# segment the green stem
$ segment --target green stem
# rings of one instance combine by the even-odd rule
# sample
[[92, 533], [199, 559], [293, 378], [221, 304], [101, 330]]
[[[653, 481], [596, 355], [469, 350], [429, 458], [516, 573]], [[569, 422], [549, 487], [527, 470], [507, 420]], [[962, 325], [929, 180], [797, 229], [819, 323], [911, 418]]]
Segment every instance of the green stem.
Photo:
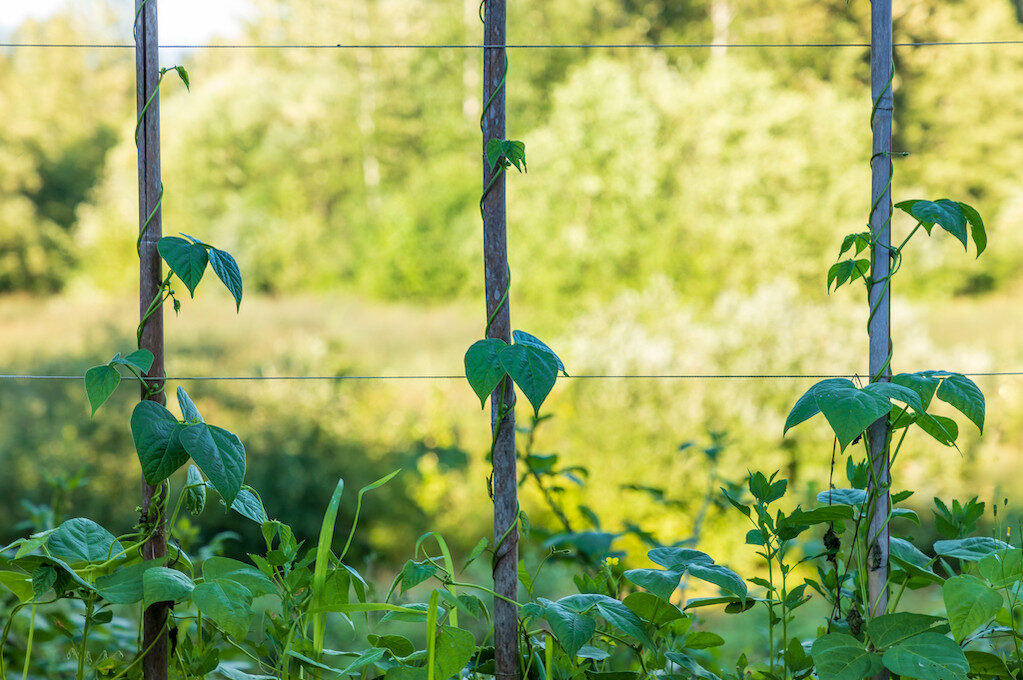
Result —
[[85, 662], [87, 654], [87, 649], [88, 635], [90, 630], [94, 608], [94, 602], [91, 597], [86, 602], [86, 612], [83, 626], [81, 643], [78, 660], [76, 680], [84, 680], [85, 676]]
[[517, 607], [522, 607], [523, 605], [515, 600], [504, 596], [497, 593], [493, 590], [487, 587], [465, 582], [449, 581], [445, 583], [450, 586], [460, 587], [480, 590]]
[[25, 653], [25, 660], [23, 670], [22, 680], [27, 680], [32, 652], [35, 624], [37, 607], [34, 603], [31, 609], [30, 620], [30, 624]]

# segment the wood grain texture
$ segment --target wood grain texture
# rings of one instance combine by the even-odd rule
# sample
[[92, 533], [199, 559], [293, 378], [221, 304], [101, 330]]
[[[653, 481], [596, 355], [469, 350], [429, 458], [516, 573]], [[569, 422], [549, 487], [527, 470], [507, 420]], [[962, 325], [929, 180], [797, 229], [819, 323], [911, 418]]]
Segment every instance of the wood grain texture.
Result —
[[[496, 430], [493, 457], [494, 530], [497, 547], [493, 572], [495, 592], [515, 601], [518, 589], [518, 532], [516, 526], [518, 513], [515, 432], [513, 410], [498, 424], [498, 403], [514, 404], [514, 388], [509, 379], [501, 395], [499, 387], [492, 396], [491, 424]], [[511, 342], [510, 310], [505, 294], [509, 284], [507, 245], [505, 178], [503, 174], [491, 188], [483, 202], [485, 292], [487, 316], [493, 319], [487, 336]], [[496, 90], [497, 93], [483, 117], [483, 187], [489, 186], [494, 173], [486, 163], [485, 148], [488, 139], [505, 139], [506, 90], [501, 84], [506, 65], [506, 50], [502, 47], [484, 49], [483, 102], [487, 102]], [[517, 607], [495, 597], [494, 607], [496, 676], [502, 680], [519, 678]], [[484, 45], [506, 45], [506, 0], [487, 0], [485, 7]]]
[[[155, 212], [140, 240], [140, 321], [159, 292], [162, 279], [162, 263], [156, 247], [163, 232], [159, 206], [161, 187], [160, 144], [160, 116], [158, 87], [159, 73], [157, 0], [136, 0], [136, 87], [138, 116], [145, 115], [139, 128], [138, 151], [139, 225], [140, 233], [149, 215]], [[143, 650], [150, 649], [143, 662], [144, 680], [167, 680], [168, 642], [165, 630], [168, 608], [162, 603], [147, 608], [143, 615]], [[165, 497], [168, 491], [166, 482], [156, 487], [142, 482], [142, 511], [144, 519], [156, 525], [156, 532], [143, 548], [145, 559], [162, 558], [166, 553], [167, 538], [164, 514], [154, 507], [154, 498]], [[165, 375], [163, 317], [162, 310], [158, 309], [149, 318], [142, 331], [140, 347], [153, 352], [154, 362], [146, 377], [156, 378], [149, 384], [161, 386]], [[166, 397], [162, 390], [151, 396], [142, 388], [142, 397], [166, 404]], [[152, 99], [147, 110], [145, 103]]]
[[[878, 102], [872, 123], [872, 182], [871, 205], [876, 207], [871, 214], [870, 229], [877, 243], [873, 246], [874, 269], [868, 297], [870, 308], [877, 310], [869, 323], [869, 369], [873, 380], [890, 381], [892, 367], [886, 366], [891, 346], [890, 318], [891, 284], [885, 281], [890, 273], [890, 226], [892, 211], [890, 180], [892, 173], [891, 146], [892, 142], [893, 86], [890, 81], [892, 74], [892, 0], [874, 0], [871, 4], [871, 85], [873, 102]], [[868, 428], [868, 442], [873, 479], [869, 489], [877, 489], [877, 498], [873, 503], [871, 520], [868, 529], [868, 570], [869, 612], [871, 616], [883, 614], [888, 602], [887, 582], [889, 569], [889, 530], [887, 520], [891, 506], [889, 493], [890, 467], [890, 437], [888, 415]]]

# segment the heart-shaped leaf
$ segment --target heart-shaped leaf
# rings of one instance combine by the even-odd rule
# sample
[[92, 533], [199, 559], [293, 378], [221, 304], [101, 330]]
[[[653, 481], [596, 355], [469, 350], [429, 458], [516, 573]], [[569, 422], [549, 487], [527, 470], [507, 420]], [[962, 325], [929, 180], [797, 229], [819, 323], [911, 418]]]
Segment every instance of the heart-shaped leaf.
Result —
[[929, 232], [932, 225], [937, 224], [962, 243], [965, 249], [967, 245], [967, 225], [966, 218], [959, 204], [947, 199], [940, 199], [936, 201], [920, 200], [911, 200], [898, 203], [894, 206], [906, 212], [918, 220]]
[[188, 454], [179, 438], [183, 425], [163, 406], [153, 401], [145, 400], [138, 403], [133, 411], [131, 418], [132, 435], [146, 482], [151, 485], [156, 485], [166, 479], [188, 460]]
[[530, 345], [509, 345], [500, 349], [498, 356], [501, 365], [520, 389], [533, 407], [535, 416], [539, 414], [539, 409], [555, 384], [558, 370], [558, 364], [553, 354]]
[[191, 399], [183, 387], [178, 386], [176, 393], [178, 402], [182, 415], [183, 420], [186, 422], [198, 420], [204, 422], [201, 415]]
[[202, 245], [177, 237], [168, 236], [160, 239], [157, 245], [158, 252], [174, 273], [187, 287], [192, 297], [194, 297], [194, 292], [204, 273], [209, 259], [206, 248]]
[[240, 305], [242, 297], [242, 279], [239, 267], [233, 257], [225, 251], [211, 247], [208, 254], [210, 264], [216, 274], [236, 301], [236, 311], [240, 310]]
[[64, 521], [48, 538], [47, 547], [53, 556], [71, 563], [85, 562], [89, 563], [103, 562], [119, 553], [123, 549], [112, 533], [88, 518], [75, 518]]
[[512, 337], [514, 343], [522, 345], [530, 345], [542, 350], [550, 353], [555, 359], [557, 363], [558, 369], [562, 374], [567, 375], [564, 364], [554, 351], [546, 344], [538, 338], [524, 331], [518, 330], [513, 330]]
[[979, 212], [969, 205], [958, 201], [957, 203], [971, 228], [971, 234], [977, 250], [977, 258], [986, 249], [987, 241], [985, 226]]
[[139, 349], [123, 357], [118, 356], [110, 361], [113, 363], [134, 367], [144, 374], [150, 370], [154, 361], [154, 356], [151, 351], [144, 349]]
[[[837, 378], [824, 380], [814, 385], [797, 403], [786, 420], [786, 430], [814, 415], [813, 405], [826, 417], [843, 450], [871, 424], [891, 411], [892, 405], [885, 394], [876, 393], [877, 388], [858, 390], [850, 380]], [[812, 394], [813, 406], [809, 401]]]
[[882, 660], [885, 667], [903, 677], [921, 680], [966, 680], [969, 664], [959, 645], [944, 635], [931, 632], [926, 632], [910, 638], [894, 646], [885, 652]]
[[253, 594], [246, 587], [235, 581], [225, 579], [196, 585], [192, 593], [192, 600], [200, 612], [214, 621], [219, 627], [238, 641], [245, 638], [253, 616], [252, 607]]
[[113, 394], [119, 384], [121, 377], [117, 370], [109, 365], [91, 367], [85, 374], [85, 386], [92, 411], [91, 415], [95, 414], [96, 410]]
[[222, 428], [201, 423], [185, 426], [180, 433], [180, 441], [184, 448], [220, 494], [229, 508], [234, 501], [242, 486], [245, 469], [245, 454], [244, 447], [236, 435]]
[[833, 633], [818, 637], [810, 648], [819, 680], [861, 680], [877, 673], [881, 668], [881, 661], [876, 654], [867, 651], [864, 644], [849, 635], [841, 633]]
[[945, 374], [937, 390], [936, 395], [938, 399], [947, 403], [957, 409], [973, 422], [982, 433], [985, 419], [985, 399], [983, 393], [975, 383], [964, 375], [956, 373]]
[[195, 587], [194, 581], [185, 574], [176, 570], [160, 566], [147, 570], [143, 575], [143, 599], [146, 606], [159, 602], [177, 602], [185, 599], [191, 594]]
[[498, 338], [489, 338], [475, 342], [469, 349], [464, 356], [465, 375], [471, 387], [481, 401], [481, 407], [485, 406], [485, 401], [493, 392], [507, 373], [497, 357], [502, 348], [507, 347], [507, 343]]
[[1001, 593], [991, 588], [977, 577], [970, 575], [962, 575], [949, 578], [942, 587], [942, 593], [952, 634], [958, 642], [962, 642], [967, 636], [992, 619], [1001, 608], [1003, 600]]

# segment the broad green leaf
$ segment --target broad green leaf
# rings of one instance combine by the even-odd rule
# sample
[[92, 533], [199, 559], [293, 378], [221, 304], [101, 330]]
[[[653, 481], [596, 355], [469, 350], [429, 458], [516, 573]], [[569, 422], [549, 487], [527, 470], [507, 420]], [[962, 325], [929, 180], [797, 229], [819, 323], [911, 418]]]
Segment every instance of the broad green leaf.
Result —
[[334, 569], [329, 572], [324, 580], [323, 585], [317, 589], [317, 596], [309, 600], [308, 613], [315, 614], [330, 612], [341, 612], [350, 602], [350, 592], [352, 577], [345, 569]]
[[52, 555], [73, 564], [82, 562], [91, 563], [103, 562], [119, 553], [122, 549], [121, 545], [110, 532], [92, 520], [85, 518], [75, 518], [64, 521], [48, 538], [47, 547]]
[[911, 543], [904, 539], [891, 537], [889, 547], [891, 560], [911, 576], [919, 577], [937, 583], [943, 583], [943, 579], [933, 572], [930, 566], [932, 560], [919, 550]]
[[[386, 653], [386, 649], [366, 649], [361, 652], [358, 657], [341, 670], [337, 672], [341, 675], [362, 675], [363, 669], [372, 666], [382, 659]], [[475, 649], [475, 644], [472, 648]]]
[[509, 345], [500, 349], [498, 356], [500, 364], [511, 377], [533, 407], [535, 416], [539, 414], [539, 409], [555, 384], [558, 370], [558, 365], [553, 354], [541, 350], [529, 345]]
[[163, 406], [153, 401], [143, 400], [136, 405], [131, 416], [131, 431], [145, 481], [154, 486], [166, 479], [187, 461], [188, 455], [179, 438], [183, 427], [175, 417]]
[[958, 426], [955, 421], [947, 417], [930, 414], [924, 414], [917, 418], [915, 422], [924, 432], [939, 442], [947, 446], [952, 446], [958, 437], [959, 431]]
[[623, 604], [631, 610], [642, 619], [648, 622], [656, 628], [681, 618], [682, 614], [678, 607], [651, 593], [638, 591], [630, 594], [623, 600]]
[[234, 258], [225, 251], [211, 247], [208, 254], [210, 264], [216, 274], [233, 297], [236, 302], [236, 311], [240, 310], [240, 305], [242, 297], [242, 279], [240, 270]]
[[870, 267], [870, 261], [867, 259], [849, 259], [835, 263], [829, 268], [828, 275], [828, 290], [834, 284], [836, 290], [847, 282], [852, 282], [860, 278], [866, 280]]
[[866, 650], [863, 644], [850, 635], [839, 633], [832, 633], [817, 638], [811, 648], [811, 652], [819, 680], [861, 680], [876, 674], [881, 668], [881, 661], [877, 655]]
[[206, 498], [206, 483], [199, 470], [195, 465], [190, 465], [188, 469], [186, 481], [186, 502], [189, 512], [197, 516], [201, 514], [205, 508]]
[[185, 600], [190, 596], [195, 587], [194, 581], [185, 574], [177, 570], [164, 567], [155, 567], [146, 571], [142, 576], [143, 592], [143, 600], [146, 607], [157, 602], [176, 602]]
[[262, 524], [268, 521], [268, 517], [260, 497], [250, 486], [243, 486], [237, 495], [234, 501], [231, 505], [231, 509], [258, 524]]
[[562, 361], [554, 351], [546, 344], [538, 338], [524, 331], [518, 330], [513, 330], [512, 337], [514, 343], [522, 345], [529, 345], [551, 354], [554, 358], [560, 372], [566, 375], [565, 367]]
[[154, 361], [154, 356], [151, 351], [144, 349], [138, 349], [123, 357], [116, 357], [110, 362], [113, 363], [134, 367], [144, 374], [149, 372]]
[[817, 384], [814, 389], [814, 395], [818, 407], [828, 421], [838, 440], [842, 451], [868, 428], [867, 427], [891, 411], [892, 405], [888, 399], [868, 391], [857, 389], [851, 381], [844, 379], [829, 379]]
[[224, 579], [196, 585], [192, 593], [192, 599], [198, 610], [211, 619], [224, 631], [237, 641], [243, 640], [246, 635], [253, 616], [252, 607], [252, 592], [236, 581]]
[[951, 639], [941, 634], [926, 632], [908, 639], [887, 650], [882, 658], [885, 668], [906, 678], [916, 678], [920, 680], [966, 680], [969, 664], [960, 647]]
[[836, 521], [853, 519], [854, 511], [852, 507], [842, 504], [823, 506], [804, 511], [797, 507], [794, 511], [784, 518], [783, 524], [790, 526], [809, 526]]
[[689, 632], [685, 639], [684, 646], [689, 649], [707, 649], [725, 645], [725, 640], [719, 635], [709, 631], [700, 630], [700, 631]]
[[148, 560], [116, 569], [113, 573], [102, 576], [96, 579], [95, 584], [96, 589], [104, 599], [113, 604], [124, 605], [134, 604], [143, 600], [143, 586], [145, 573], [163, 564], [163, 558]]
[[489, 540], [486, 536], [479, 540], [466, 558], [465, 562], [462, 568], [464, 570], [481, 555], [489, 546]]
[[222, 497], [228, 506], [232, 505], [242, 486], [245, 470], [245, 452], [244, 447], [236, 435], [219, 427], [199, 423], [185, 426], [179, 434], [181, 444]]
[[176, 392], [178, 404], [182, 414], [182, 418], [185, 422], [194, 421], [204, 422], [203, 418], [192, 400], [182, 386], [178, 386]]
[[10, 570], [0, 570], [0, 585], [10, 591], [22, 602], [27, 602], [33, 599], [34, 594], [32, 577], [27, 574], [22, 572]]
[[167, 236], [160, 239], [157, 245], [158, 252], [174, 273], [186, 286], [192, 296], [205, 271], [208, 261], [207, 251], [205, 247], [178, 237]]
[[538, 600], [542, 607], [541, 615], [549, 624], [554, 635], [559, 643], [570, 657], [574, 657], [595, 631], [596, 621], [592, 618], [578, 613], [561, 604], [540, 598]]
[[625, 578], [634, 584], [641, 587], [662, 600], [668, 601], [680, 583], [683, 570], [637, 569], [631, 569], [624, 573]]
[[918, 634], [930, 631], [944, 620], [942, 618], [906, 612], [900, 612], [883, 615], [867, 621], [867, 632], [876, 649], [884, 649], [890, 647]]
[[1002, 606], [1002, 595], [988, 586], [982, 580], [970, 575], [960, 575], [948, 579], [942, 587], [942, 593], [952, 634], [958, 642], [962, 642], [967, 636], [992, 619]]
[[864, 386], [861, 391], [872, 393], [884, 398], [896, 400], [904, 403], [918, 413], [925, 411], [920, 395], [914, 389], [890, 382], [875, 382]]
[[744, 599], [747, 594], [747, 587], [745, 582], [738, 574], [724, 566], [715, 564], [712, 558], [705, 553], [692, 549], [673, 547], [651, 549], [648, 554], [652, 561], [665, 567], [672, 572], [687, 571], [691, 577], [717, 585], [727, 593]]
[[832, 505], [839, 505], [856, 506], [864, 504], [867, 499], [867, 492], [862, 489], [840, 489], [836, 488], [817, 493], [817, 502]]
[[226, 581], [232, 581], [243, 585], [255, 597], [277, 593], [277, 588], [270, 579], [256, 568], [243, 562], [225, 557], [214, 556], [209, 558], [203, 562], [202, 570], [205, 582]]
[[485, 402], [498, 386], [507, 373], [498, 358], [499, 351], [508, 345], [500, 338], [488, 338], [474, 343], [467, 351], [464, 358], [465, 374], [468, 381], [473, 390], [481, 401], [481, 407], [485, 406]]
[[220, 665], [216, 668], [216, 672], [220, 674], [228, 680], [279, 680], [279, 676], [275, 676], [260, 674], [254, 674], [245, 672], [231, 666]]
[[1023, 551], [1017, 548], [1013, 548], [992, 553], [981, 559], [978, 565], [978, 571], [994, 588], [1008, 587], [1017, 581], [1023, 580]]
[[971, 234], [977, 250], [977, 258], [986, 249], [987, 239], [985, 227], [982, 218], [978, 211], [971, 206], [962, 202], [957, 203], [971, 228]]
[[933, 376], [919, 373], [903, 373], [895, 375], [890, 379], [893, 384], [904, 386], [916, 392], [920, 398], [922, 405], [924, 409], [928, 408], [938, 386], [939, 380]]
[[121, 377], [117, 370], [108, 364], [88, 369], [85, 374], [85, 385], [92, 412], [92, 416], [98, 409], [113, 393], [119, 384]]
[[400, 575], [401, 589], [402, 593], [424, 582], [433, 576], [437, 572], [437, 567], [432, 563], [426, 560], [419, 562], [412, 560], [407, 560]]
[[407, 637], [391, 634], [389, 635], [368, 635], [367, 639], [373, 647], [381, 648], [389, 650], [393, 655], [400, 658], [405, 657], [411, 654], [415, 651], [415, 646]]
[[950, 557], [971, 562], [976, 562], [991, 554], [1013, 548], [1008, 543], [989, 537], [969, 537], [964, 539], [944, 540], [935, 542], [933, 547], [936, 554], [946, 557]]
[[461, 671], [471, 659], [476, 649], [475, 639], [469, 631], [464, 630], [450, 626], [441, 626], [435, 648], [435, 680], [446, 680], [452, 677], [461, 677]]
[[613, 598], [608, 597], [596, 603], [596, 611], [610, 624], [617, 629], [641, 642], [649, 648], [656, 647], [644, 628], [642, 620], [630, 609], [621, 602]]
[[983, 393], [973, 381], [963, 375], [954, 373], [946, 376], [941, 382], [937, 390], [937, 398], [949, 404], [969, 418], [983, 433], [985, 414], [985, 399]]
[[815, 389], [822, 383], [817, 383], [801, 396], [791, 410], [786, 419], [783, 431], [783, 436], [793, 427], [807, 420], [820, 412], [814, 395]]
[[721, 680], [718, 676], [705, 668], [689, 656], [680, 652], [669, 652], [664, 655], [668, 660], [684, 669], [688, 673], [676, 675], [665, 675], [664, 678], [674, 680], [678, 680], [682, 678], [691, 678], [702, 680]]
[[1005, 662], [998, 656], [989, 652], [978, 651], [974, 650], [969, 650], [964, 652], [970, 667], [970, 676], [977, 676], [1000, 677], [1008, 680], [1012, 680], [1013, 676], [1009, 670]]
[[967, 245], [967, 226], [966, 219], [960, 206], [956, 203], [947, 199], [940, 199], [936, 201], [918, 200], [905, 201], [895, 204], [895, 207], [908, 213], [928, 228], [937, 224], [962, 243], [965, 249]]

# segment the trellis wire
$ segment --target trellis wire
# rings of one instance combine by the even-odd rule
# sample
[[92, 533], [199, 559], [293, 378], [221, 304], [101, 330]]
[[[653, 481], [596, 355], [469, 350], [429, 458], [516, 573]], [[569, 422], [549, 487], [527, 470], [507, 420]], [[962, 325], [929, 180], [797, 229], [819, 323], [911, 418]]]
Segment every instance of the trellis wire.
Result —
[[[870, 43], [835, 43], [732, 43], [724, 44], [702, 43], [563, 43], [511, 44], [500, 46], [507, 49], [701, 49], [717, 48], [740, 49], [755, 49], [870, 48]], [[373, 50], [406, 49], [490, 49], [497, 45], [454, 43], [425, 43], [421, 44], [405, 43], [350, 44], [338, 43], [305, 44], [299, 43], [252, 44], [229, 43], [225, 44], [160, 44], [159, 49], [219, 50], [228, 49], [309, 49], [317, 50], [336, 49], [369, 49]], [[80, 49], [110, 49], [133, 48], [132, 44], [110, 43], [0, 43], [0, 48], [57, 48]], [[976, 46], [990, 46], [1023, 45], [1023, 40], [973, 40], [969, 41], [926, 41], [893, 43], [893, 47]]]
[[[558, 379], [653, 380], [791, 380], [842, 378], [854, 379], [864, 377], [867, 373], [814, 373], [800, 374], [770, 373], [750, 374], [584, 374], [565, 376]], [[166, 376], [165, 381], [373, 381], [402, 380], [464, 380], [466, 376], [459, 374], [426, 374], [422, 375], [351, 375], [275, 376]], [[0, 380], [84, 380], [83, 375], [0, 374]], [[990, 372], [966, 372], [961, 374], [969, 377], [1000, 377], [1023, 376], [1023, 371], [994, 371]]]

